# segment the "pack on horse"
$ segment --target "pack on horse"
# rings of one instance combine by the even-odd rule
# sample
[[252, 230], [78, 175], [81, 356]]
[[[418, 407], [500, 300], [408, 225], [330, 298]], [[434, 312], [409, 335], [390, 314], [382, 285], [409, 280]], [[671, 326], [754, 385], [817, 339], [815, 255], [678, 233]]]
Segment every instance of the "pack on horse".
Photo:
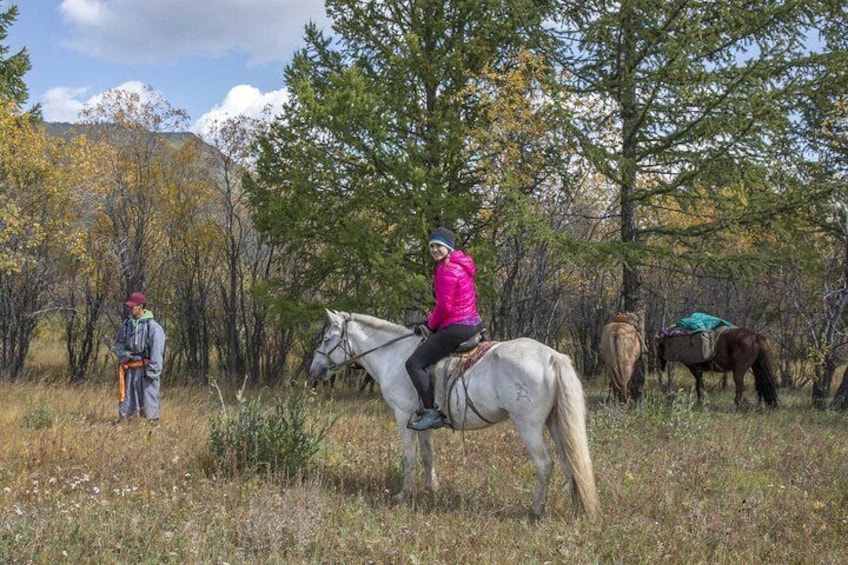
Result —
[[600, 344], [600, 355], [604, 363], [609, 380], [610, 390], [613, 396], [621, 403], [628, 404], [632, 400], [639, 402], [642, 396], [644, 383], [644, 374], [642, 369], [641, 358], [643, 350], [638, 317], [635, 313], [620, 313], [609, 323], [603, 327]]
[[[587, 413], [582, 386], [569, 357], [531, 339], [522, 338], [498, 343], [488, 349], [477, 362], [468, 368], [447, 391], [443, 406], [453, 429], [466, 430], [481, 429], [511, 418], [533, 462], [536, 473], [536, 483], [532, 500], [532, 511], [538, 516], [544, 512], [548, 485], [553, 465], [542, 430], [547, 429], [552, 438], [569, 485], [576, 512], [592, 519], [599, 515], [599, 506], [586, 429]], [[328, 325], [310, 367], [310, 379], [324, 379], [337, 370], [353, 362], [360, 363], [378, 383], [384, 399], [393, 412], [403, 444], [404, 472], [402, 489], [394, 498], [400, 502], [415, 494], [415, 440], [417, 436], [425, 471], [425, 486], [432, 491], [439, 487], [434, 465], [431, 429], [418, 432], [407, 428], [407, 418], [419, 405], [419, 397], [404, 368], [405, 361], [422, 339], [406, 327], [368, 315], [328, 311]], [[436, 365], [437, 374], [442, 363], [451, 362], [450, 357]]]
[[[765, 336], [749, 329], [734, 327], [720, 332], [716, 340], [713, 355], [707, 360], [696, 363], [684, 363], [695, 379], [697, 398], [701, 403], [703, 395], [703, 375], [704, 371], [717, 372], [733, 372], [735, 391], [734, 403], [738, 407], [742, 404], [744, 391], [744, 376], [750, 368], [755, 378], [755, 387], [760, 401], [773, 408], [778, 406], [777, 386], [772, 364], [769, 341]], [[667, 361], [665, 349], [667, 336], [657, 335], [657, 352], [661, 371], [665, 369]]]

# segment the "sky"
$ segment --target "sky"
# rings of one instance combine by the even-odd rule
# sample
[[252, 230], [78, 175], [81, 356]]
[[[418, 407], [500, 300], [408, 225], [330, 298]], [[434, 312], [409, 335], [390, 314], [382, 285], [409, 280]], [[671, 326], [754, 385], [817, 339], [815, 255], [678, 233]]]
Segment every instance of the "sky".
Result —
[[173, 107], [188, 112], [192, 131], [202, 134], [211, 121], [241, 114], [259, 118], [265, 107], [278, 108], [286, 96], [282, 71], [295, 51], [303, 46], [304, 25], [311, 20], [330, 34], [323, 0], [0, 0], [0, 12], [17, 4], [19, 17], [7, 30], [7, 56], [26, 46], [33, 69], [23, 77], [29, 89], [29, 106], [40, 102], [45, 121], [75, 123], [83, 106], [95, 104], [104, 91], [117, 88], [138, 92], [147, 84]]

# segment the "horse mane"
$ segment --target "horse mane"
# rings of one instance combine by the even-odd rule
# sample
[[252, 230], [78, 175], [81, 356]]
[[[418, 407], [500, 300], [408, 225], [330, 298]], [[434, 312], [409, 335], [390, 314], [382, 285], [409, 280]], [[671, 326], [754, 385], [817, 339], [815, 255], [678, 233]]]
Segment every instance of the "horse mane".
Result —
[[376, 329], [382, 329], [396, 331], [406, 329], [405, 327], [399, 324], [373, 316], [372, 315], [356, 313], [351, 313], [350, 315], [352, 320], [358, 321], [375, 328]]

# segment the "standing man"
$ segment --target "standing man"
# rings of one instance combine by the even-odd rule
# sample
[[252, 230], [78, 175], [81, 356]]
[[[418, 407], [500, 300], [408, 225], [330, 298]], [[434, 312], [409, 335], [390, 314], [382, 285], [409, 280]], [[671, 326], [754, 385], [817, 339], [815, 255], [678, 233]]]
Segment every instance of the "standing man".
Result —
[[152, 421], [158, 421], [160, 416], [160, 385], [166, 336], [161, 326], [154, 320], [153, 313], [145, 308], [147, 301], [146, 296], [140, 292], [132, 292], [125, 303], [130, 313], [119, 328], [114, 346], [119, 362], [119, 417], [126, 418], [138, 415]]

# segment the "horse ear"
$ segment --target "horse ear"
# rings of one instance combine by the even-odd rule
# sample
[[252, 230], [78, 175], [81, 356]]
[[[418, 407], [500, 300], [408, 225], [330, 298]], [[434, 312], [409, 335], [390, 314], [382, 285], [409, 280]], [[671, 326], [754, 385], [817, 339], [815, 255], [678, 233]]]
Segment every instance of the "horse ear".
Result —
[[330, 323], [334, 325], [342, 325], [343, 322], [346, 315], [342, 312], [327, 309], [327, 313], [328, 317]]

